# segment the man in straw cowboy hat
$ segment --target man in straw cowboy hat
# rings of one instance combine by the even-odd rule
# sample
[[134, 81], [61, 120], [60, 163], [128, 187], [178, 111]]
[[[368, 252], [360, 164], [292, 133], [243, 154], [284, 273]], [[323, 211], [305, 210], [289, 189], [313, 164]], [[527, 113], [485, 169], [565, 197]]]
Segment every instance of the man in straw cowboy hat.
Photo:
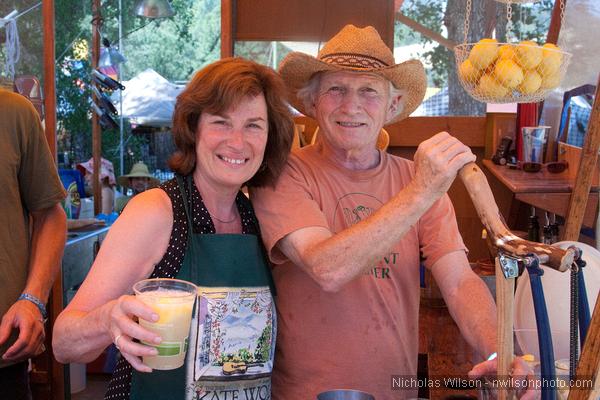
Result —
[[[419, 274], [420, 261], [432, 272], [451, 312], [468, 342], [484, 357], [496, 351], [496, 316], [494, 303], [486, 286], [470, 269], [451, 203], [446, 193], [461, 166], [476, 159], [469, 148], [444, 131], [421, 143], [412, 162], [378, 150], [375, 146], [378, 134], [384, 125], [406, 118], [422, 101], [427, 86], [423, 65], [415, 59], [396, 65], [392, 53], [372, 26], [361, 29], [349, 24], [327, 43], [316, 58], [297, 52], [289, 54], [278, 69], [291, 91], [294, 107], [317, 120], [322, 138], [314, 145], [305, 147], [292, 154], [275, 188], [256, 189], [250, 194], [262, 228], [263, 239], [274, 266], [273, 273], [277, 289], [278, 323], [277, 353], [273, 378], [273, 398], [289, 400], [314, 399], [318, 393], [329, 389], [348, 388], [369, 392], [379, 399], [416, 397], [417, 385], [404, 390], [392, 390], [392, 376], [416, 377], [418, 344]], [[493, 361], [477, 366], [475, 374], [494, 369]], [[525, 373], [526, 365], [519, 358], [516, 371]]]
[[129, 174], [125, 175], [119, 176], [117, 180], [118, 184], [123, 187], [132, 190], [132, 195], [121, 196], [116, 199], [115, 211], [121, 213], [126, 204], [136, 195], [159, 185], [160, 181], [150, 174], [149, 170], [146, 164], [140, 161], [133, 165]]

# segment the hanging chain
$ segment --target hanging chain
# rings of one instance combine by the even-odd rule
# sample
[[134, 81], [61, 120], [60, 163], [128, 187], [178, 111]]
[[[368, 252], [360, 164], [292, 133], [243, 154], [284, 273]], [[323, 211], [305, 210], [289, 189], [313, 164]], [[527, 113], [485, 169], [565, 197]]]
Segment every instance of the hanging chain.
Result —
[[511, 42], [513, 38], [513, 32], [512, 11], [512, 6], [511, 2], [507, 2], [506, 15], [507, 20], [506, 29], [506, 35], [507, 43]]
[[564, 27], [565, 9], [565, 1], [567, 0], [559, 0], [560, 2], [560, 16], [561, 22], [560, 26], [562, 30]]
[[578, 264], [574, 262], [571, 267], [570, 282], [570, 347], [569, 370], [570, 379], [574, 379], [577, 359], [578, 359], [578, 305], [579, 301], [578, 280], [579, 269]]
[[472, 0], [466, 0], [466, 12], [464, 24], [464, 37], [463, 44], [466, 44], [468, 41], [468, 35], [470, 27], [470, 19], [472, 4]]

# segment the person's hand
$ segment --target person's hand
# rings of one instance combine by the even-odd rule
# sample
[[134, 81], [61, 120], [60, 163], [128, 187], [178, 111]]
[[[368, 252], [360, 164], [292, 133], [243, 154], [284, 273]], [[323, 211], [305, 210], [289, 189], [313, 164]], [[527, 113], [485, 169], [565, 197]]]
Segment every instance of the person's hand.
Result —
[[125, 295], [116, 300], [110, 312], [109, 319], [109, 333], [114, 343], [121, 353], [124, 358], [137, 370], [141, 372], [150, 372], [153, 370], [143, 363], [141, 357], [146, 356], [155, 356], [159, 352], [154, 348], [134, 341], [134, 339], [145, 342], [158, 344], [162, 341], [161, 337], [139, 325], [134, 318], [155, 322], [160, 318], [150, 307], [146, 305], [134, 296], [129, 295]]
[[2, 360], [18, 362], [36, 356], [44, 351], [44, 342], [45, 336], [43, 316], [35, 304], [25, 300], [19, 300], [12, 305], [4, 315], [0, 323], [0, 345], [4, 344], [10, 336], [12, 330], [15, 329], [19, 331], [18, 338], [6, 351], [2, 356]]
[[[533, 371], [526, 361], [519, 357], [514, 357], [511, 366], [510, 383], [510, 387], [515, 388], [515, 392], [518, 398], [524, 400], [540, 399], [541, 393], [537, 384], [537, 379]], [[487, 377], [495, 380], [497, 373], [497, 358], [491, 360], [485, 361], [474, 366], [472, 370], [468, 373], [469, 378], [476, 379]], [[500, 382], [496, 385], [492, 385], [493, 391], [500, 386]], [[504, 376], [499, 379], [507, 379]]]
[[476, 157], [471, 151], [469, 147], [463, 144], [457, 139], [446, 132], [440, 132], [419, 145], [414, 156], [415, 170], [415, 176], [414, 181], [421, 189], [426, 191], [437, 199], [447, 192], [458, 172], [465, 164], [475, 161]]

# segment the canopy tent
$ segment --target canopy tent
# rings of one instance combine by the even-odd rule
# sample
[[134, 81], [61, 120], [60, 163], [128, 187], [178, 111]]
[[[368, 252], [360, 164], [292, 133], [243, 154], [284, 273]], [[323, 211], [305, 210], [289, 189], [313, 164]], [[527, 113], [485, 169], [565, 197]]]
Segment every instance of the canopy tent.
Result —
[[[171, 121], [177, 95], [183, 90], [184, 85], [178, 85], [170, 82], [152, 69], [147, 69], [128, 81], [122, 82], [125, 88], [122, 92], [122, 99], [123, 105], [122, 114], [124, 118], [129, 118], [132, 123], [147, 126], [160, 127], [171, 126]], [[113, 95], [113, 99], [116, 103], [116, 107], [119, 111], [119, 96], [116, 91]]]

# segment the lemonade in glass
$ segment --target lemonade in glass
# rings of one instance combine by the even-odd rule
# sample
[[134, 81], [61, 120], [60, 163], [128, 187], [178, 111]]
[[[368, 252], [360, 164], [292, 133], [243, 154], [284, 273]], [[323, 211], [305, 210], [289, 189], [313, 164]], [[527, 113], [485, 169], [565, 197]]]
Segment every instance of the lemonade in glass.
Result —
[[197, 296], [197, 287], [191, 283], [182, 280], [162, 278], [148, 279], [136, 283], [133, 288], [137, 298], [152, 308], [158, 315], [160, 319], [156, 322], [152, 322], [141, 319], [139, 321], [140, 325], [160, 336], [162, 340], [160, 344], [141, 342], [158, 350], [158, 356], [143, 356], [143, 362], [151, 368], [161, 370], [168, 370], [178, 368], [183, 365], [188, 345], [188, 340], [194, 302]]

